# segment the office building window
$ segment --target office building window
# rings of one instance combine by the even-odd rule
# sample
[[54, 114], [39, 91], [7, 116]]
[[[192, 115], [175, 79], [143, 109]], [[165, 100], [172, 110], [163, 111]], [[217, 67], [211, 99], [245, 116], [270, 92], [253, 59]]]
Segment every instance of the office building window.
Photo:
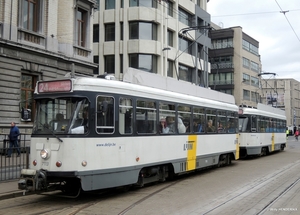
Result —
[[105, 10], [114, 9], [115, 9], [115, 0], [105, 0]]
[[95, 24], [93, 27], [93, 42], [95, 43], [99, 42], [99, 24]]
[[167, 42], [168, 46], [174, 47], [173, 46], [173, 37], [174, 33], [170, 30], [169, 29], [167, 33], [169, 35], [167, 37], [168, 41]]
[[123, 22], [120, 22], [120, 40], [123, 40], [124, 31]]
[[105, 24], [105, 41], [115, 41], [115, 24], [113, 23], [109, 24]]
[[243, 73], [243, 83], [248, 84], [250, 84], [250, 75]]
[[259, 87], [259, 79], [255, 77], [251, 77], [251, 85], [257, 87]]
[[99, 11], [100, 9], [100, 0], [96, 0], [96, 2], [95, 9]]
[[243, 49], [244, 49], [252, 53], [253, 54], [257, 55], [258, 56], [259, 54], [258, 47], [243, 39], [242, 43], [243, 47]]
[[121, 54], [120, 57], [120, 73], [123, 73], [123, 54]]
[[250, 91], [248, 90], [243, 90], [243, 99], [246, 100], [250, 100]]
[[167, 7], [168, 15], [172, 17], [173, 17], [173, 2], [169, 1], [165, 1], [167, 2]]
[[144, 7], [157, 8], [157, 0], [129, 0], [129, 7], [136, 7], [136, 6], [140, 7]]
[[113, 55], [106, 55], [108, 56], [104, 56], [105, 64], [105, 72], [108, 73], [115, 73], [115, 56]]
[[233, 68], [234, 66], [232, 60], [232, 56], [221, 56], [223, 57], [219, 57], [211, 58], [210, 63], [211, 61], [211, 69], [224, 69]]
[[256, 63], [252, 61], [251, 62], [251, 69], [252, 71], [259, 72], [259, 65]]
[[130, 54], [129, 57], [129, 67], [131, 67], [142, 70], [148, 72], [153, 73], [157, 73], [157, 58], [155, 55], [145, 54]]
[[191, 46], [192, 42], [191, 41], [185, 38], [179, 37], [179, 50], [180, 50], [187, 53], [192, 54], [192, 44]]
[[179, 79], [182, 80], [190, 82], [192, 82], [192, 68], [188, 67], [189, 66], [181, 65], [179, 63]]
[[192, 26], [192, 15], [187, 12], [181, 8], [179, 8], [178, 12], [179, 12], [178, 16], [178, 20], [183, 23], [189, 26]]
[[212, 45], [213, 49], [220, 49], [233, 47], [233, 38], [226, 38], [224, 39], [212, 40]]
[[250, 60], [246, 58], [243, 57], [243, 67], [248, 68], [249, 70], [250, 66]]
[[168, 61], [167, 75], [169, 77], [173, 77], [173, 71], [174, 65], [174, 61], [172, 61], [168, 60], [167, 63]]
[[99, 56], [94, 56], [93, 58], [93, 62], [97, 64], [98, 64], [98, 67], [93, 70], [93, 74], [98, 74], [99, 72], [98, 73], [99, 64]]
[[129, 39], [138, 39], [153, 40], [157, 40], [157, 25], [153, 23], [143, 22], [130, 22], [129, 25]]
[[256, 102], [260, 101], [259, 100], [259, 94], [256, 92], [252, 92], [251, 90], [251, 101]]

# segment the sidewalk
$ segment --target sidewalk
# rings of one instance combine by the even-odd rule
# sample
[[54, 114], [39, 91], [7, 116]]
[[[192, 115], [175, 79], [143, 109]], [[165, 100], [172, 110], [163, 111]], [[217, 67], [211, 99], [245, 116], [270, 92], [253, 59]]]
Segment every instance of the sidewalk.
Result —
[[[22, 196], [24, 192], [23, 191], [18, 189], [18, 180], [12, 180], [10, 181], [5, 181], [0, 183], [0, 200]], [[29, 193], [27, 193], [24, 195], [29, 195]]]

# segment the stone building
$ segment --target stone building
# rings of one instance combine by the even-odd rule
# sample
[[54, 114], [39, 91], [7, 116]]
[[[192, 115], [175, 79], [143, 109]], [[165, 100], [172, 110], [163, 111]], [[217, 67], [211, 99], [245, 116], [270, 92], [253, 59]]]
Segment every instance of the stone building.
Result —
[[[62, 77], [74, 68], [75, 72], [79, 72], [87, 74], [92, 74], [97, 67], [93, 62], [93, 52], [92, 54], [93, 40], [92, 36], [94, 8], [97, 0], [0, 0], [0, 133], [7, 133], [10, 126], [10, 121], [15, 121], [23, 133], [31, 133], [32, 124], [34, 119], [35, 106], [33, 100], [33, 94], [36, 81]], [[25, 110], [22, 117], [21, 110]]]
[[262, 103], [278, 108], [285, 110], [286, 115], [287, 119], [287, 126], [291, 127], [295, 126], [300, 127], [300, 82], [294, 79], [277, 79], [269, 77], [262, 78]]

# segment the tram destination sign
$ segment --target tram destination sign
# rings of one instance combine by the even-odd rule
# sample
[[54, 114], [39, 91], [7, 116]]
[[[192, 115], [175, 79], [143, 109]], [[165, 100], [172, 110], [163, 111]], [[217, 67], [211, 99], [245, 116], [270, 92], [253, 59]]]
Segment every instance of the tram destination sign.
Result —
[[39, 82], [38, 85], [38, 93], [58, 92], [70, 92], [72, 87], [71, 80], [61, 80], [59, 81], [55, 81]]

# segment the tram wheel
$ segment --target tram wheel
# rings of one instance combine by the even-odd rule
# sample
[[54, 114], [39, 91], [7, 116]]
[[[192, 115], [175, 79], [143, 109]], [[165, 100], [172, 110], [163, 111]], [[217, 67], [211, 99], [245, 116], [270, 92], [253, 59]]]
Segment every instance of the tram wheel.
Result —
[[261, 156], [266, 156], [267, 155], [267, 151], [266, 148], [262, 148], [261, 151]]
[[232, 160], [231, 161], [231, 157], [228, 153], [226, 156], [227, 156], [227, 165], [230, 165]]
[[81, 185], [79, 181], [80, 180], [73, 180], [71, 181], [65, 181], [63, 185], [61, 186], [61, 190], [64, 196], [66, 196], [74, 198], [78, 197], [80, 195], [82, 188], [81, 190]]

